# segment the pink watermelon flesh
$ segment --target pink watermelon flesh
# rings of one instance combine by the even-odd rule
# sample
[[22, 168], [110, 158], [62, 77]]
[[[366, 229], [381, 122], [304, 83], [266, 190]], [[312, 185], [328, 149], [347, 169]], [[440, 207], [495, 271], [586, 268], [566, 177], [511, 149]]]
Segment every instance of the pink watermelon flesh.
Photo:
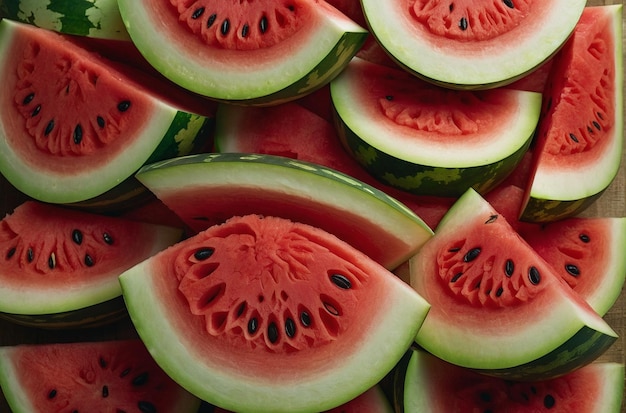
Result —
[[[37, 345], [22, 345], [0, 349], [2, 372], [6, 375], [3, 390], [8, 401], [15, 400], [13, 408], [21, 412], [156, 412], [196, 413], [200, 405], [200, 401], [185, 391], [173, 381], [158, 367], [141, 341], [132, 339], [119, 341]], [[26, 399], [30, 405], [22, 406], [20, 398]]]
[[[250, 215], [231, 219], [222, 225], [214, 226], [156, 255], [120, 277], [131, 317], [140, 335], [162, 367], [181, 384], [208, 402], [230, 410], [242, 409], [242, 405], [257, 406], [257, 411], [303, 411], [314, 405], [321, 411], [343, 404], [379, 382], [402, 356], [412, 341], [427, 307], [411, 288], [378, 264], [334, 236], [315, 227], [278, 218]], [[156, 333], [153, 323], [155, 312], [164, 316]], [[179, 347], [186, 356], [180, 357], [168, 350], [170, 346]], [[360, 364], [374, 356], [378, 363]], [[161, 339], [164, 331], [176, 341]], [[385, 348], [384, 354], [379, 354], [380, 345]]]
[[519, 382], [487, 377], [445, 362], [423, 351], [415, 351], [412, 357], [405, 380], [404, 395], [404, 409], [406, 413], [422, 412], [443, 413], [493, 412], [522, 413], [601, 413], [619, 413], [624, 374], [623, 367], [617, 363], [595, 363], [558, 378], [543, 381], [527, 382]]

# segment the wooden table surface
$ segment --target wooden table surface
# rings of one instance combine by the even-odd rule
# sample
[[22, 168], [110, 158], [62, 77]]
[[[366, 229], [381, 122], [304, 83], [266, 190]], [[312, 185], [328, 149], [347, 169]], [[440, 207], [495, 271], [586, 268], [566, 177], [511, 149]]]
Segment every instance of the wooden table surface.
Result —
[[[87, 341], [134, 337], [136, 334], [128, 318], [116, 323], [103, 327], [92, 329], [62, 330], [44, 330], [24, 327], [0, 320], [0, 345], [13, 345], [23, 343], [39, 343], [54, 342]], [[602, 197], [583, 214], [587, 216], [626, 216], [626, 164], [626, 151], [625, 153], [619, 175]], [[617, 342], [602, 356], [600, 360], [609, 360], [624, 364], [626, 360], [626, 352], [624, 348], [624, 336], [626, 336], [626, 288], [616, 304], [605, 317], [607, 321], [620, 336]], [[4, 212], [9, 212], [17, 205], [27, 199], [9, 184], [0, 175], [0, 216], [4, 216]], [[587, 5], [619, 4], [623, 1], [615, 0], [588, 0]], [[0, 413], [8, 413], [9, 409], [0, 393]], [[626, 411], [623, 407], [622, 411]]]

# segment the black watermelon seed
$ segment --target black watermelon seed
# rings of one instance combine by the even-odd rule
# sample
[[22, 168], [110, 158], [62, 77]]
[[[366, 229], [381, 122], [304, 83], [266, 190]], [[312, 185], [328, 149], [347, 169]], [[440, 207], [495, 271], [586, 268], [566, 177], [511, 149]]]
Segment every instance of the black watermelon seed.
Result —
[[474, 260], [480, 255], [481, 249], [482, 248], [477, 247], [472, 249], [467, 252], [463, 259], [464, 262], [470, 262]]
[[82, 140], [83, 136], [83, 130], [81, 125], [79, 124], [77, 124], [74, 130], [73, 135], [73, 142], [76, 144], [80, 144]]
[[330, 278], [333, 284], [342, 289], [349, 289], [352, 287], [351, 283], [349, 279], [343, 275], [339, 274], [331, 274]]
[[247, 37], [247, 36], [249, 32], [249, 26], [248, 24], [244, 24], [242, 28], [241, 35], [243, 38]]
[[597, 121], [593, 121], [592, 123], [595, 128], [599, 131], [601, 130], [601, 126]]
[[104, 369], [105, 368], [106, 368], [108, 364], [106, 360], [102, 357], [100, 357], [98, 362], [99, 362], [100, 367]]
[[102, 397], [105, 398], [109, 396], [109, 390], [107, 385], [104, 385], [102, 388]]
[[237, 310], [236, 315], [237, 317], [241, 317], [244, 313], [247, 307], [247, 303], [246, 302], [242, 302], [239, 306]]
[[512, 9], [514, 8], [514, 5], [512, 0], [503, 0], [503, 3], [508, 7]]
[[23, 105], [27, 105], [32, 102], [33, 98], [34, 100], [35, 94], [33, 93], [31, 93], [25, 97], [22, 102]]
[[203, 247], [205, 248], [198, 249], [194, 254], [194, 258], [201, 261], [209, 258], [213, 255], [214, 251], [214, 248], [208, 247]]
[[586, 234], [583, 233], [579, 235], [579, 239], [584, 243], [589, 243], [590, 241], [590, 237]]
[[33, 111], [32, 110], [31, 116], [34, 117], [36, 116], [40, 113], [41, 109], [41, 105], [37, 105]]
[[595, 133], [593, 129], [589, 126], [587, 126], [587, 130], [589, 134], [593, 134]]
[[56, 257], [54, 252], [52, 252], [49, 257], [48, 260], [48, 266], [50, 269], [54, 269], [56, 265]]
[[10, 259], [16, 253], [16, 249], [17, 248], [13, 247], [9, 249], [6, 255], [6, 259]]
[[92, 267], [95, 263], [93, 259], [94, 258], [89, 255], [90, 254], [86, 254], [84, 258], [84, 262], [87, 267]]
[[155, 405], [150, 402], [146, 401], [139, 401], [137, 405], [141, 413], [157, 413], [157, 409], [156, 409]]
[[571, 275], [575, 277], [578, 277], [580, 274], [580, 268], [573, 264], [566, 264], [565, 266], [565, 270]]
[[285, 321], [285, 332], [287, 336], [291, 338], [295, 336], [296, 332], [296, 325], [293, 319], [289, 318]]
[[144, 372], [140, 374], [133, 378], [131, 382], [133, 386], [140, 386], [145, 385], [148, 381], [149, 376], [148, 372]]
[[267, 31], [268, 27], [268, 21], [266, 16], [264, 16], [260, 19], [259, 24], [259, 29], [261, 33], [265, 33]]
[[191, 18], [195, 20], [201, 17], [203, 14], [205, 10], [205, 8], [203, 7], [201, 7], [197, 9], [192, 13]]
[[257, 331], [258, 327], [258, 320], [255, 318], [251, 318], [248, 323], [247, 327], [249, 334], [253, 334]]
[[556, 401], [554, 397], [551, 395], [549, 394], [545, 396], [543, 401], [544, 407], [548, 408], [549, 409], [554, 407], [556, 403]]
[[449, 10], [451, 13], [454, 9], [454, 3], [450, 3], [449, 6]]
[[448, 249], [448, 252], [455, 253], [459, 251], [460, 251], [461, 248], [457, 247], [453, 247], [453, 248]]
[[48, 399], [52, 399], [56, 397], [57, 395], [57, 391], [56, 389], [52, 389], [48, 394], [48, 396], [47, 394]]
[[109, 245], [111, 245], [115, 242], [114, 241], [112, 237], [109, 233], [105, 232], [104, 232], [102, 236], [105, 243]]
[[392, 101], [394, 100], [394, 96], [390, 95], [386, 95], [385, 98], [388, 101]]
[[507, 259], [504, 270], [507, 277], [512, 277], [513, 274], [515, 269], [515, 265], [513, 261], [511, 259]]
[[459, 28], [464, 31], [468, 28], [468, 22], [466, 18], [467, 17], [462, 17], [459, 22]]
[[54, 128], [55, 124], [54, 119], [51, 119], [46, 126], [44, 131], [44, 135], [47, 136], [51, 133]]
[[131, 369], [132, 368], [127, 368], [123, 370], [120, 374], [120, 376], [121, 378], [126, 376], [130, 373]]
[[227, 35], [230, 29], [230, 24], [229, 19], [225, 19], [222, 23], [221, 28], [220, 26], [220, 31], [222, 34], [223, 35]]
[[131, 102], [127, 100], [123, 100], [125, 101], [120, 102], [117, 106], [118, 111], [122, 112], [126, 112], [130, 107], [131, 106]]
[[268, 326], [267, 331], [268, 338], [271, 343], [273, 344], [277, 342], [279, 338], [279, 334], [278, 329], [275, 323], [271, 322]]
[[451, 283], [455, 283], [463, 274], [462, 272], [459, 272], [457, 273], [452, 277], [450, 281]]
[[83, 239], [83, 235], [81, 231], [77, 229], [74, 229], [72, 232], [72, 239], [75, 243], [79, 245], [81, 244]]
[[105, 121], [103, 117], [101, 116], [97, 116], [96, 120], [98, 125], [100, 128], [104, 128], [105, 126]]
[[33, 247], [29, 247], [27, 251], [27, 260], [29, 263], [33, 261], [34, 259], [34, 252], [32, 248]]
[[499, 287], [497, 291], [496, 292], [496, 297], [501, 297], [504, 292], [504, 291], [503, 287]]
[[571, 140], [577, 143], [579, 142], [579, 141], [575, 134], [571, 133], [570, 132], [569, 136]]
[[300, 320], [301, 324], [305, 327], [309, 327], [311, 324], [311, 318], [307, 311], [302, 311], [300, 314]]
[[529, 274], [528, 274], [530, 282], [535, 285], [539, 284], [541, 280], [541, 276], [539, 271], [536, 267], [532, 266], [531, 266], [529, 270]]
[[497, 220], [498, 216], [497, 214], [492, 214], [494, 215], [490, 215], [490, 217], [485, 222], [485, 224], [489, 224], [495, 222]]
[[604, 117], [601, 112], [598, 112], [596, 113], [599, 119], [604, 120]]
[[213, 25], [216, 20], [217, 16], [216, 14], [211, 14], [207, 20], [207, 26], [205, 27], [209, 28]]

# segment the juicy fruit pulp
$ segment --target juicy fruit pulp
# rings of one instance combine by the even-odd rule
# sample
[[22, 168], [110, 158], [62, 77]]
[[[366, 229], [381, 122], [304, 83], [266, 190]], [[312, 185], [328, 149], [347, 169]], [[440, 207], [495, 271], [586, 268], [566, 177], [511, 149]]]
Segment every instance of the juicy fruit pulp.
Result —
[[140, 335], [157, 361], [169, 375], [198, 397], [228, 410], [258, 412], [309, 412], [331, 409], [352, 399], [377, 383], [389, 372], [411, 344], [430, 306], [407, 285], [378, 264], [336, 237], [317, 228], [279, 218], [249, 215], [233, 218], [221, 225], [214, 226], [154, 256], [123, 274], [120, 280], [131, 317]]

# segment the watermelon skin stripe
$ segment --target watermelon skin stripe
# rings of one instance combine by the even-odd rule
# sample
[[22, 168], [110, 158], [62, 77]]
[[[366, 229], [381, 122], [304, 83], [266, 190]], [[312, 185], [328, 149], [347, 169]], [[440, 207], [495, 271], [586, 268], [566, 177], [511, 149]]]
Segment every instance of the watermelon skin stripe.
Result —
[[1, 0], [0, 4], [0, 16], [39, 27], [67, 34], [114, 40], [130, 40], [120, 15], [116, 0]]

